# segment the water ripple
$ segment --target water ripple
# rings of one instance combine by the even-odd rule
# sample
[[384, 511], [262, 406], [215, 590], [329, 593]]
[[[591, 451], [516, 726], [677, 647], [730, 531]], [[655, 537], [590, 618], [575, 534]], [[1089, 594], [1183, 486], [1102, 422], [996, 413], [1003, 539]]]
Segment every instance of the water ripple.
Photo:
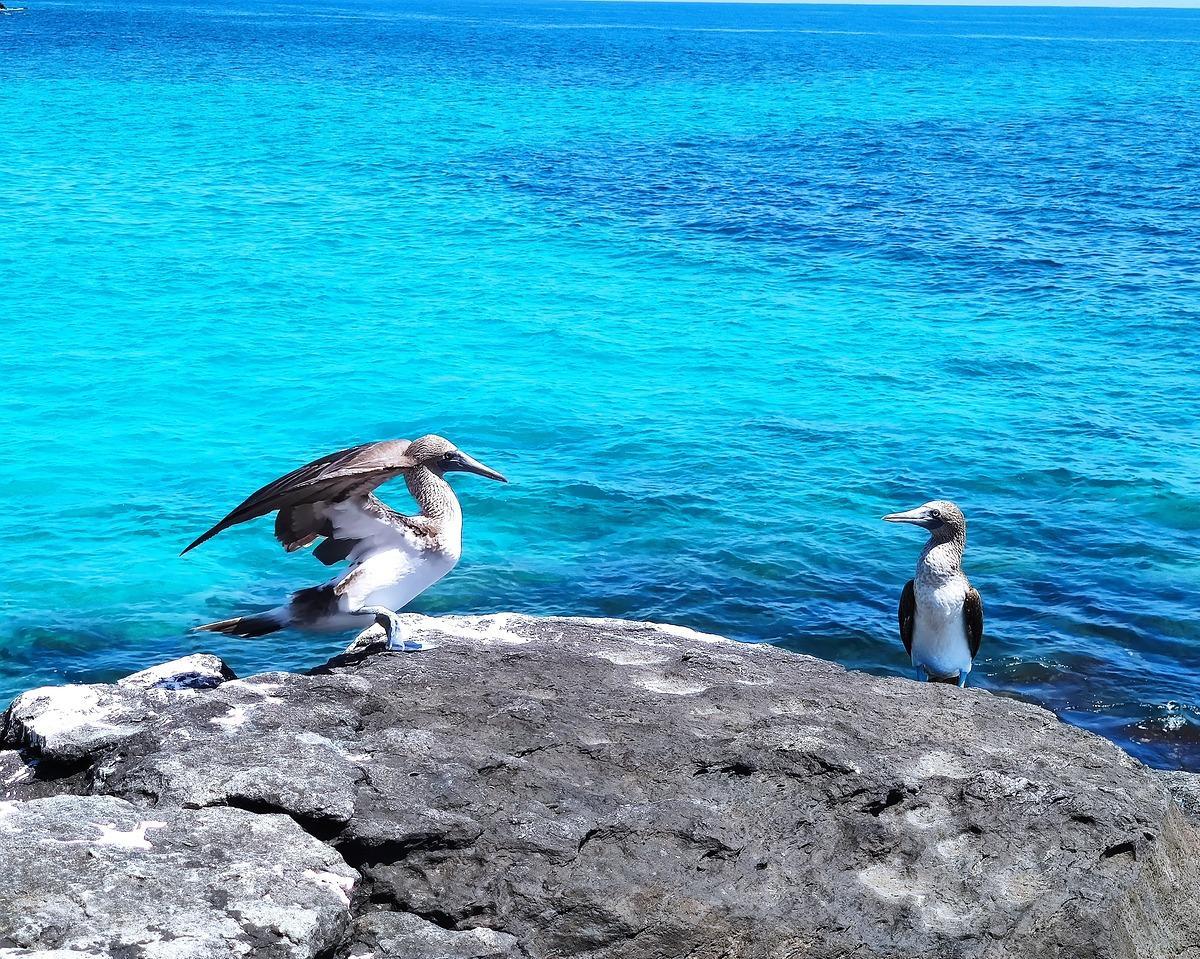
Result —
[[[231, 531], [181, 561], [177, 550], [254, 487], [317, 453], [363, 439], [442, 431], [513, 478], [503, 490], [462, 479], [467, 548], [461, 568], [413, 607], [427, 613], [520, 610], [660, 619], [826, 657], [888, 675], [909, 672], [893, 628], [896, 598], [914, 563], [921, 537], [878, 522], [882, 513], [940, 495], [960, 500], [972, 520], [967, 566], [987, 605], [988, 636], [975, 675], [982, 687], [1044, 704], [1158, 765], [1200, 768], [1200, 552], [1200, 336], [1200, 183], [1192, 144], [1200, 137], [1200, 18], [1178, 11], [507, 3], [335, 0], [318, 8], [243, 0], [218, 8], [143, 0], [62, 0], [0, 21], [5, 53], [0, 134], [10, 157], [0, 188], [0, 490], [8, 520], [0, 536], [0, 695], [40, 682], [103, 679], [197, 648], [189, 625], [275, 601], [326, 574], [308, 556], [279, 554], [264, 523]], [[282, 634], [254, 643], [203, 637], [239, 670], [307, 667], [338, 650], [341, 639]]]

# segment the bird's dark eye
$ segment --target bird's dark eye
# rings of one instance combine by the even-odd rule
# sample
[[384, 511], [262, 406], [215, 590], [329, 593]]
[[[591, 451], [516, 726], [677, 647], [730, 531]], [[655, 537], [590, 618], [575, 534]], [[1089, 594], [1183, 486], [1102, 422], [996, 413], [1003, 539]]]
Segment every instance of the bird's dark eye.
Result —
[[931, 516], [935, 519], [941, 519], [941, 514], [940, 510], [935, 508], [930, 511]]

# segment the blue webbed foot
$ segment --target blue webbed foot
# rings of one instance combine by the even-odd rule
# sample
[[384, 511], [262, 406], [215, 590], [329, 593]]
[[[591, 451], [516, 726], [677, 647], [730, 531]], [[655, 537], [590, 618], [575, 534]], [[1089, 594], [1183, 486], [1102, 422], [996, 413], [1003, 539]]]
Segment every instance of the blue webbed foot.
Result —
[[366, 606], [356, 611], [361, 614], [374, 616], [376, 624], [384, 630], [387, 644], [386, 649], [390, 652], [416, 651], [428, 648], [425, 644], [415, 641], [405, 639], [402, 627], [395, 611], [379, 606]]

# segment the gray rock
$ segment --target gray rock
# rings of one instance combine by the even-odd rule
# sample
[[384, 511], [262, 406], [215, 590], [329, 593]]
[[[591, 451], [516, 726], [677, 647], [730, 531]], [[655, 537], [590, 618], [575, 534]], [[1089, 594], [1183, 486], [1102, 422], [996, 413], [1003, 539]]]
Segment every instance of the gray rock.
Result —
[[36, 778], [38, 764], [36, 760], [27, 760], [18, 750], [0, 750], [0, 800], [7, 800], [15, 797], [36, 798], [32, 796], [25, 797], [22, 787]]
[[481, 956], [734, 959], [945, 956], [1146, 959], [1200, 949], [1200, 867], [1195, 830], [1157, 776], [1102, 739], [1063, 724], [1045, 710], [975, 691], [856, 674], [814, 659], [668, 626], [505, 616], [405, 620], [412, 636], [437, 642], [437, 649], [409, 654], [373, 653], [370, 642], [311, 675], [271, 674], [227, 683], [201, 694], [164, 694], [153, 721], [87, 753], [87, 790], [124, 797], [154, 819], [164, 809], [236, 806], [262, 813], [285, 812], [362, 872], [354, 929], [343, 930], [339, 949], [382, 956]]
[[[352, 676], [329, 676], [318, 680], [277, 672], [234, 681], [187, 701], [178, 701], [153, 734], [124, 743], [120, 757], [97, 764], [93, 786], [106, 792], [193, 807], [232, 805], [283, 811], [305, 823], [344, 824], [353, 812], [360, 783], [371, 757], [360, 750], [359, 735], [370, 683]], [[298, 681], [307, 690], [304, 710], [295, 709], [291, 693]]]
[[158, 719], [158, 711], [168, 703], [170, 694], [159, 690], [144, 691], [112, 685], [96, 684], [38, 688], [21, 694], [11, 705], [5, 717], [3, 746], [24, 749], [32, 757], [56, 763], [75, 763], [132, 737]]
[[[143, 810], [121, 799], [97, 796], [59, 796], [0, 805], [0, 941], [15, 949], [73, 950], [66, 955], [117, 955], [161, 959], [224, 959], [229, 956], [318, 957], [345, 937], [350, 925], [350, 898], [357, 875], [333, 849], [310, 836], [284, 815], [258, 815], [235, 808]], [[37, 953], [58, 959], [62, 952]]]
[[1194, 820], [1200, 821], [1200, 774], [1178, 771], [1157, 771], [1159, 778], [1170, 791], [1184, 812]]
[[448, 930], [409, 913], [383, 912], [368, 912], [357, 920], [355, 930], [356, 942], [349, 953], [353, 959], [400, 957], [404, 959], [523, 959], [514, 936], [484, 928], [460, 931]]
[[231, 669], [221, 658], [208, 654], [194, 654], [139, 671], [118, 681], [118, 685], [127, 688], [147, 690], [156, 688], [176, 690], [185, 689], [211, 689], [237, 677]]
[[5, 717], [2, 745], [25, 750], [31, 757], [57, 763], [73, 763], [112, 747], [157, 722], [161, 711], [179, 698], [194, 695], [193, 690], [210, 689], [236, 677], [230, 668], [216, 656], [200, 654], [171, 661], [133, 674], [112, 685], [101, 684], [40, 687], [22, 694], [12, 703]]

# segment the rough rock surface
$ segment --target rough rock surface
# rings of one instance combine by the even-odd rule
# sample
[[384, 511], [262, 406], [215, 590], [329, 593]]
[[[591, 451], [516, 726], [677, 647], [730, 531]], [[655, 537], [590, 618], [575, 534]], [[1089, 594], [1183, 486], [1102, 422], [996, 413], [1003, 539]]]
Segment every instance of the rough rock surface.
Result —
[[142, 670], [118, 681], [119, 686], [146, 690], [154, 688], [175, 690], [188, 689], [206, 689], [213, 688], [236, 677], [232, 670], [218, 657], [207, 654], [196, 654]]
[[307, 834], [288, 816], [256, 814], [233, 808], [147, 810], [112, 796], [60, 796], [0, 804], [0, 897], [4, 943], [10, 946], [108, 951], [157, 959], [172, 957], [309, 956], [340, 943], [349, 925], [347, 906], [357, 875], [332, 848]]
[[386, 911], [371, 911], [361, 916], [356, 923], [355, 940], [350, 956], [362, 959], [372, 956], [411, 959], [520, 959], [523, 955], [514, 936], [484, 928], [476, 928], [461, 932], [446, 929], [410, 913]]
[[157, 690], [147, 691], [127, 689], [118, 685], [96, 685], [43, 687], [23, 693], [12, 703], [5, 717], [5, 741], [13, 745], [27, 747], [31, 754], [45, 762], [68, 764], [80, 761], [135, 735], [157, 718], [158, 709], [170, 702], [170, 694]]
[[[196, 690], [92, 686], [87, 696], [32, 691], [16, 700], [6, 720], [6, 744], [23, 751], [0, 756], [8, 820], [95, 845], [95, 822], [125, 833], [148, 820], [170, 824], [145, 833], [151, 847], [120, 850], [163, 883], [145, 912], [36, 912], [27, 903], [54, 894], [76, 903], [97, 874], [10, 839], [4, 859], [17, 861], [22, 906], [0, 885], [0, 947], [89, 948], [129, 957], [208, 956], [205, 938], [169, 951], [153, 931], [206, 926], [232, 944], [252, 941], [254, 955], [565, 959], [816, 957], [1200, 957], [1200, 860], [1195, 829], [1159, 777], [1101, 738], [1063, 724], [1042, 709], [973, 691], [856, 674], [821, 661], [665, 626], [502, 616], [437, 620], [406, 617], [413, 632], [439, 646], [421, 653], [387, 654], [366, 647], [308, 675], [270, 674]], [[264, 901], [296, 903], [267, 917], [221, 895], [236, 872], [240, 889], [258, 888]], [[258, 855], [235, 852], [256, 819], [277, 833]], [[120, 803], [75, 814], [77, 836], [47, 803]], [[361, 875], [354, 887], [305, 878], [305, 871], [345, 878]], [[243, 817], [223, 842], [214, 815]], [[171, 901], [170, 883], [197, 891]], [[194, 842], [190, 861], [171, 843]]]
[[1200, 823], [1200, 774], [1180, 771], [1169, 771], [1157, 770], [1161, 781], [1165, 784], [1185, 813], [1194, 820]]

